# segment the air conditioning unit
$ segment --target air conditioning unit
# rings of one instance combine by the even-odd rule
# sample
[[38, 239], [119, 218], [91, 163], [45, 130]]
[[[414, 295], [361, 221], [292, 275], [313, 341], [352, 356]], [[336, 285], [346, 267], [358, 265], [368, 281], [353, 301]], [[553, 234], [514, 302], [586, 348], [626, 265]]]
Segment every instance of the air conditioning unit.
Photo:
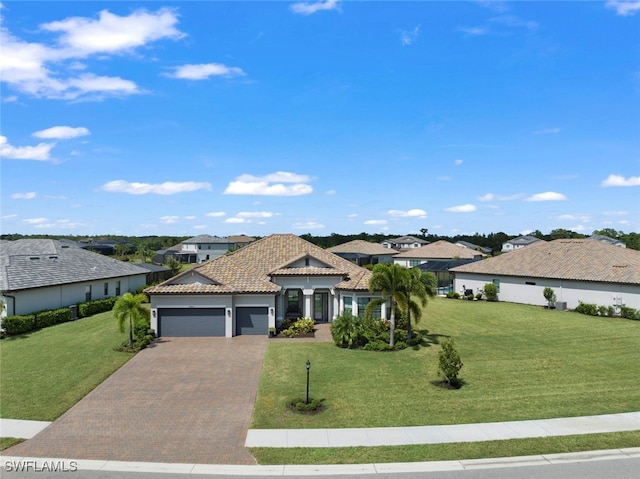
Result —
[[567, 308], [567, 303], [565, 302], [555, 302], [555, 309], [561, 311], [565, 311]]
[[74, 304], [74, 305], [69, 306], [70, 314], [70, 320], [75, 320], [78, 318], [77, 313], [77, 305]]

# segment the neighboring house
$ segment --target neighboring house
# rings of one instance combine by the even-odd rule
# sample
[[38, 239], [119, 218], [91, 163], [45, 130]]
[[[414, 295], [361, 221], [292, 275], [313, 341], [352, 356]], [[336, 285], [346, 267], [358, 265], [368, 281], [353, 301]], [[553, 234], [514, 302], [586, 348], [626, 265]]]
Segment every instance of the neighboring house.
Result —
[[460, 259], [479, 259], [485, 256], [483, 253], [442, 240], [424, 246], [399, 253], [394, 256], [394, 262], [406, 267], [413, 267], [433, 261]]
[[415, 267], [423, 271], [432, 273], [436, 276], [437, 282], [437, 293], [440, 295], [444, 295], [450, 291], [454, 291], [453, 282], [453, 275], [450, 271], [450, 269], [477, 261], [481, 260], [483, 258], [478, 258], [472, 259], [431, 260], [426, 263], [421, 264]]
[[479, 251], [484, 254], [491, 255], [493, 251], [491, 248], [479, 246], [469, 242], [465, 241], [458, 241], [454, 244], [461, 246], [463, 246], [470, 249], [475, 251]]
[[[151, 298], [152, 326], [159, 336], [232, 336], [248, 334], [268, 334], [268, 328], [274, 327], [286, 318], [310, 317], [319, 322], [330, 321], [346, 310], [356, 315], [363, 314], [365, 306], [375, 295], [370, 294], [368, 288], [371, 272], [292, 234], [277, 234], [260, 239], [227, 255], [220, 256], [202, 265], [180, 274], [161, 284], [144, 290]], [[383, 304], [379, 314], [387, 314]]]
[[401, 250], [414, 248], [418, 248], [425, 245], [429, 243], [428, 241], [412, 236], [403, 236], [397, 238], [386, 240], [381, 243], [383, 247], [390, 248]]
[[4, 315], [21, 315], [48, 309], [56, 309], [95, 299], [117, 296], [129, 291], [134, 292], [137, 288], [146, 284], [147, 270], [133, 264], [119, 261], [115, 259], [58, 241], [49, 239], [20, 239], [22, 240], [0, 242], [0, 298], [5, 304]]
[[374, 243], [363, 240], [355, 240], [326, 249], [330, 252], [361, 266], [368, 264], [389, 263], [393, 263], [393, 256], [398, 252], [394, 250], [377, 243]]
[[504, 252], [508, 252], [528, 246], [544, 240], [528, 235], [525, 235], [508, 241], [503, 243], [501, 251]]
[[178, 261], [186, 263], [202, 263], [211, 260], [228, 252], [245, 246], [256, 240], [245, 235], [237, 235], [223, 238], [209, 235], [200, 235], [184, 241], [178, 245], [173, 246], [165, 250], [161, 250], [157, 251], [153, 258], [153, 262], [166, 263], [170, 256], [176, 258]]
[[170, 269], [159, 265], [147, 263], [134, 263], [138, 266], [146, 270], [147, 270], [146, 280], [146, 284], [148, 285], [164, 281], [174, 276]]
[[626, 248], [626, 243], [623, 242], [619, 240], [603, 235], [597, 235], [593, 234], [595, 235], [591, 235], [588, 239], [601, 241], [602, 242], [613, 245], [619, 247]]
[[585, 239], [559, 239], [551, 242], [541, 241], [508, 254], [490, 258], [468, 265], [453, 268], [455, 290], [471, 289], [475, 292], [483, 289], [485, 284], [492, 283], [497, 286], [499, 300], [511, 302], [538, 305], [547, 305], [543, 293], [545, 286], [553, 289], [559, 302], [572, 309], [582, 302], [616, 306], [624, 305], [640, 309], [640, 251], [616, 247], [602, 242]]

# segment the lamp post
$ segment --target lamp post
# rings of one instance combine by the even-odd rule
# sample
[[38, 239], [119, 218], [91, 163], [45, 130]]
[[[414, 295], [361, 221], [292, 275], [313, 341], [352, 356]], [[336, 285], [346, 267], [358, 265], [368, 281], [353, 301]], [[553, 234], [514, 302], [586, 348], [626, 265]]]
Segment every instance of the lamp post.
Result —
[[309, 376], [311, 364], [309, 360], [307, 360], [306, 363], [307, 376], [306, 389], [306, 404], [309, 404]]

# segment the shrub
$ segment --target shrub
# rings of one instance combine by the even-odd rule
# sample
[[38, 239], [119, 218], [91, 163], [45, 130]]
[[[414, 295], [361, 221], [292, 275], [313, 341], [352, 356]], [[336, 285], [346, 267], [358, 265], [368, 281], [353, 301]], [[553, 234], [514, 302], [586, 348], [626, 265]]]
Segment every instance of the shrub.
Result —
[[293, 337], [302, 334], [312, 333], [314, 331], [315, 323], [313, 319], [309, 318], [299, 318], [288, 328], [282, 331], [282, 334], [288, 337]]
[[99, 299], [78, 304], [78, 314], [80, 318], [85, 317], [112, 310], [114, 305], [118, 298], [116, 297], [111, 297], [109, 298]]
[[465, 296], [465, 299], [471, 301], [475, 300], [474, 299], [474, 295], [473, 294], [469, 294]]
[[132, 348], [129, 348], [129, 344], [128, 339], [123, 342], [120, 348], [123, 351], [138, 351], [147, 347], [153, 340], [156, 332], [150, 328], [150, 323], [149, 318], [146, 318], [135, 323], [134, 322], [133, 335], [134, 339]]
[[623, 318], [635, 320], [640, 320], [640, 310], [637, 310], [633, 308], [624, 306], [621, 306], [621, 317]]
[[453, 299], [458, 299], [460, 298], [460, 294], [457, 292], [453, 292], [453, 296], [452, 294]]
[[484, 294], [480, 292], [475, 295], [476, 300], [480, 301], [482, 299], [483, 295]]
[[450, 299], [453, 299], [454, 297], [454, 293], [453, 291], [449, 291], [446, 293], [446, 297]]
[[458, 352], [455, 348], [453, 339], [447, 338], [442, 343], [438, 358], [439, 371], [445, 382], [455, 386], [459, 385], [458, 374], [463, 365]]
[[599, 305], [601, 306], [597, 306], [597, 311], [599, 316], [603, 316], [603, 317], [607, 316], [607, 313], [608, 307], [603, 305]]
[[598, 311], [597, 306], [596, 304], [584, 303], [581, 300], [578, 305], [575, 309], [576, 312], [587, 315], [596, 316], [598, 315]]
[[352, 348], [360, 346], [362, 342], [363, 325], [358, 317], [352, 315], [350, 311], [346, 311], [335, 318], [331, 324], [331, 333], [335, 343], [340, 347]]
[[68, 321], [71, 319], [71, 312], [69, 308], [58, 308], [60, 309], [42, 311], [35, 314], [35, 328], [38, 329]]
[[608, 306], [607, 309], [607, 316], [610, 317], [614, 317], [615, 315], [615, 308], [612, 306]]
[[36, 328], [36, 322], [35, 315], [31, 314], [32, 315], [17, 315], [7, 316], [2, 319], [1, 325], [7, 335], [13, 335], [25, 333], [31, 331]]
[[548, 307], [552, 307], [552, 303], [555, 303], [557, 299], [555, 293], [553, 289], [549, 287], [545, 287], [543, 291], [543, 295], [546, 300], [547, 300], [548, 306]]
[[309, 403], [306, 403], [306, 400], [302, 398], [296, 398], [290, 402], [290, 406], [292, 410], [304, 413], [307, 412], [312, 412], [321, 410], [324, 406], [324, 399], [317, 399], [309, 398]]
[[484, 293], [488, 301], [496, 301], [498, 300], [498, 296], [497, 289], [496, 285], [492, 283], [488, 283], [484, 285]]

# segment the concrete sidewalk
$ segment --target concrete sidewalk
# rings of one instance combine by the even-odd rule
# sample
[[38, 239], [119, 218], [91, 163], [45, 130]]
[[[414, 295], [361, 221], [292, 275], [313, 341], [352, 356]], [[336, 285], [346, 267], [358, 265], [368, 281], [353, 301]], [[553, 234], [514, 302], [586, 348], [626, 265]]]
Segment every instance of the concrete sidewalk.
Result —
[[46, 428], [51, 423], [44, 421], [23, 420], [9, 419], [0, 419], [0, 437], [9, 437], [26, 439], [30, 439]]
[[640, 412], [631, 412], [618, 414], [535, 420], [454, 425], [374, 428], [314, 429], [249, 429], [245, 443], [245, 447], [265, 447], [280, 448], [303, 447], [313, 448], [429, 444], [485, 441], [601, 433], [640, 430]]

